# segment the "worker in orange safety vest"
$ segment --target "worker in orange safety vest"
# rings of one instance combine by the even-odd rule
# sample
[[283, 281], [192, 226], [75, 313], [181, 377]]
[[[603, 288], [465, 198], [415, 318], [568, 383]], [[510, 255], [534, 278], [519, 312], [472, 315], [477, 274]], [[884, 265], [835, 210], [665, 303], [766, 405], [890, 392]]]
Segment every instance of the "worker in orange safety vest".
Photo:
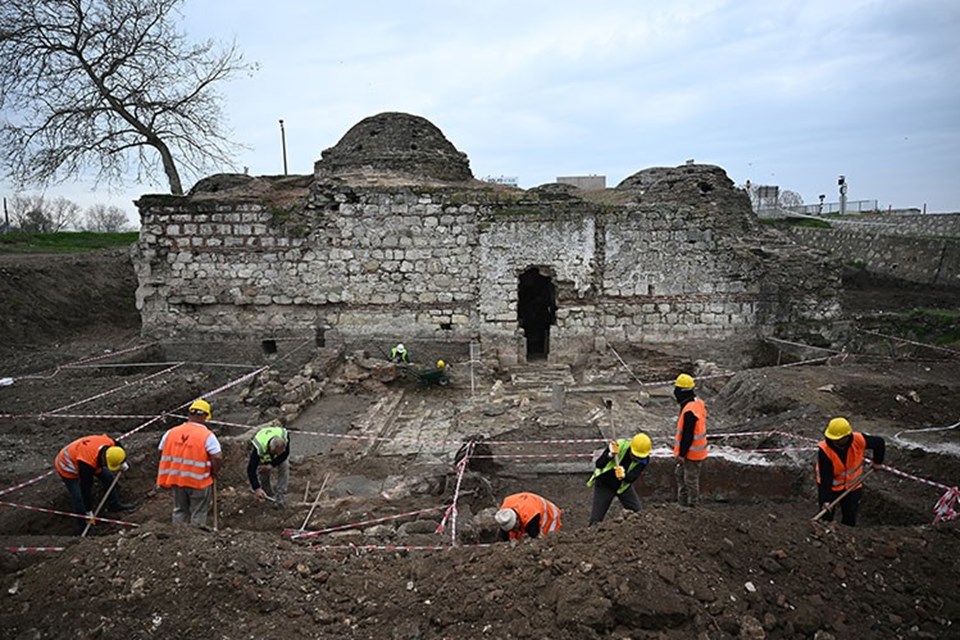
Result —
[[509, 540], [519, 540], [525, 535], [534, 538], [558, 531], [561, 526], [561, 516], [562, 512], [555, 504], [536, 494], [527, 492], [523, 492], [506, 496], [495, 516], [495, 520], [499, 526], [499, 538], [504, 541]]
[[698, 505], [700, 500], [700, 475], [702, 462], [708, 457], [706, 429], [707, 410], [703, 400], [696, 397], [694, 389], [696, 383], [690, 375], [683, 373], [676, 378], [674, 389], [674, 396], [680, 406], [680, 413], [677, 421], [673, 453], [676, 460], [675, 473], [678, 501], [681, 506], [694, 507]]
[[171, 488], [173, 493], [173, 523], [178, 524], [189, 523], [195, 526], [204, 526], [212, 501], [212, 485], [222, 465], [222, 451], [218, 438], [204, 425], [211, 418], [211, 409], [208, 402], [199, 398], [191, 404], [188, 410], [188, 421], [167, 431], [162, 438], [159, 445], [161, 456], [157, 479], [158, 487]]
[[[816, 479], [818, 487], [818, 499], [821, 509], [825, 509], [848, 489], [853, 489], [838, 503], [842, 513], [841, 521], [844, 525], [855, 526], [862, 492], [862, 479], [865, 461], [865, 449], [873, 450], [873, 463], [882, 464], [885, 457], [885, 442], [883, 438], [853, 431], [847, 419], [840, 417], [831, 420], [824, 433], [825, 439], [818, 444], [818, 460], [816, 466]], [[833, 509], [823, 515], [824, 521], [833, 521]]]
[[[114, 474], [127, 467], [125, 450], [117, 441], [106, 435], [90, 435], [78, 439], [63, 447], [55, 458], [54, 465], [66, 488], [70, 497], [73, 512], [79, 515], [93, 515], [92, 489], [94, 477], [98, 478], [104, 489], [108, 490], [114, 480]], [[118, 488], [114, 486], [107, 500], [107, 511], [121, 511], [133, 508], [130, 504], [120, 501]], [[83, 530], [85, 526], [84, 520], [76, 519], [78, 530]]]

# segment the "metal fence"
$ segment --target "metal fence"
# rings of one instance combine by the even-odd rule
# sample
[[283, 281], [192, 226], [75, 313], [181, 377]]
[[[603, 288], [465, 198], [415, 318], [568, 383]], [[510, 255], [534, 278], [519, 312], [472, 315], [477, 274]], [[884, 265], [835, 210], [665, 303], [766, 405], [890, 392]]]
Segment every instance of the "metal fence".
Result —
[[[830, 213], [840, 213], [841, 207], [839, 202], [831, 202], [820, 204], [812, 204], [790, 207], [781, 207], [787, 211], [810, 215], [820, 215]], [[879, 213], [878, 204], [878, 200], [854, 200], [846, 202], [845, 213]]]

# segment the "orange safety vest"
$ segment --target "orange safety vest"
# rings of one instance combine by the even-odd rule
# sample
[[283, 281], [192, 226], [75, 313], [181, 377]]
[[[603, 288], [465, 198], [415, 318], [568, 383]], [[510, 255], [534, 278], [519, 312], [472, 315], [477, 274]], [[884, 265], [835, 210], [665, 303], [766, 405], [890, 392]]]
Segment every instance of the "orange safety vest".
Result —
[[562, 512], [556, 505], [536, 494], [525, 492], [520, 492], [506, 497], [499, 509], [513, 509], [517, 514], [520, 528], [509, 531], [507, 536], [512, 540], [519, 540], [525, 533], [527, 525], [535, 516], [540, 515], [539, 525], [541, 534], [546, 534], [558, 531], [561, 526], [560, 516]]
[[705, 405], [702, 399], [696, 398], [683, 407], [678, 418], [673, 452], [675, 456], [679, 456], [685, 415], [691, 411], [697, 418], [694, 429], [693, 439], [685, 457], [689, 460], [698, 461], [706, 459], [708, 455], [708, 450], [706, 434], [706, 421], [707, 413]]
[[161, 487], [170, 487], [175, 486], [189, 488], [202, 489], [212, 485], [211, 464], [210, 457], [205, 448], [206, 440], [212, 432], [202, 424], [186, 422], [168, 431], [163, 445], [157, 479], [157, 485]]
[[74, 441], [61, 449], [55, 460], [55, 467], [60, 476], [67, 479], [79, 479], [79, 466], [81, 462], [93, 467], [95, 474], [101, 474], [102, 468], [98, 463], [98, 456], [101, 448], [115, 446], [117, 442], [104, 434], [88, 436]]
[[[853, 433], [851, 443], [846, 453], [846, 461], [842, 461], [836, 451], [824, 441], [820, 442], [818, 446], [831, 461], [833, 469], [833, 476], [831, 490], [835, 492], [840, 492], [860, 486], [864, 463], [864, 454], [866, 447], [866, 440], [862, 433]], [[816, 466], [816, 478], [819, 486], [820, 480], [819, 460]]]

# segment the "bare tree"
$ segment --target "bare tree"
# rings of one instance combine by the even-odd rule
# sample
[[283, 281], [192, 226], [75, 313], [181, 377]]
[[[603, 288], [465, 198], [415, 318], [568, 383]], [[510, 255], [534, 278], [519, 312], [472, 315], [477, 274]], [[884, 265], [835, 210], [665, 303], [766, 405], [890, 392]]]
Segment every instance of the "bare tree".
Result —
[[255, 66], [244, 63], [235, 45], [223, 46], [210, 40], [191, 45], [174, 21], [183, 0], [5, 0], [0, 5], [0, 106], [7, 117], [0, 126], [3, 168], [17, 184], [47, 184], [94, 171], [98, 182], [118, 185], [133, 165], [139, 177], [154, 175], [161, 166], [172, 194], [183, 194], [181, 170], [194, 176], [205, 175], [213, 167], [234, 166], [231, 157], [238, 147], [227, 139], [222, 128], [221, 97], [214, 88], [219, 82]]
[[[37, 226], [40, 226], [41, 217], [43, 216], [44, 200], [43, 195], [16, 194], [9, 200], [9, 212], [13, 221], [14, 226], [22, 230], [31, 231], [37, 231]], [[46, 227], [46, 222], [41, 225]]]
[[55, 232], [77, 227], [80, 220], [81, 210], [79, 206], [74, 202], [63, 197], [58, 197], [54, 199], [45, 201], [44, 212], [50, 222], [48, 232]]
[[782, 190], [779, 195], [779, 205], [784, 208], [800, 207], [804, 204], [802, 196], [797, 192], [790, 190]]
[[17, 194], [11, 200], [10, 208], [13, 218], [20, 229], [24, 231], [44, 233], [50, 233], [78, 227], [81, 211], [79, 206], [72, 201], [63, 197], [59, 197], [49, 200], [41, 195], [25, 195]]
[[98, 232], [116, 232], [125, 230], [128, 226], [128, 219], [126, 214], [120, 207], [113, 205], [95, 204], [87, 208], [85, 213], [83, 225], [84, 230]]

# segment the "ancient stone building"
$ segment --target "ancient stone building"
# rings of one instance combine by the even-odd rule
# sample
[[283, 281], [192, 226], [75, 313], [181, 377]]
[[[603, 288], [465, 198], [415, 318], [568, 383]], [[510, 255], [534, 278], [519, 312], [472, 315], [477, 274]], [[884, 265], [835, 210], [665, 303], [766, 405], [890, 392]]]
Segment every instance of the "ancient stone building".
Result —
[[267, 352], [283, 339], [309, 338], [369, 349], [401, 340], [409, 344], [443, 344], [448, 351], [477, 342], [486, 358], [503, 365], [539, 358], [566, 363], [609, 342], [658, 342], [774, 335], [826, 342], [837, 314], [838, 271], [820, 253], [799, 247], [756, 222], [747, 197], [718, 166], [699, 165], [647, 169], [630, 176], [614, 188], [589, 193], [558, 183], [526, 190], [474, 180], [467, 158], [428, 120], [407, 114], [385, 113], [362, 120], [321, 156], [312, 176], [281, 177], [213, 176], [202, 181], [186, 196], [143, 196], [138, 203], [143, 225], [135, 256], [144, 333], [169, 343], [203, 340], [262, 346]]

